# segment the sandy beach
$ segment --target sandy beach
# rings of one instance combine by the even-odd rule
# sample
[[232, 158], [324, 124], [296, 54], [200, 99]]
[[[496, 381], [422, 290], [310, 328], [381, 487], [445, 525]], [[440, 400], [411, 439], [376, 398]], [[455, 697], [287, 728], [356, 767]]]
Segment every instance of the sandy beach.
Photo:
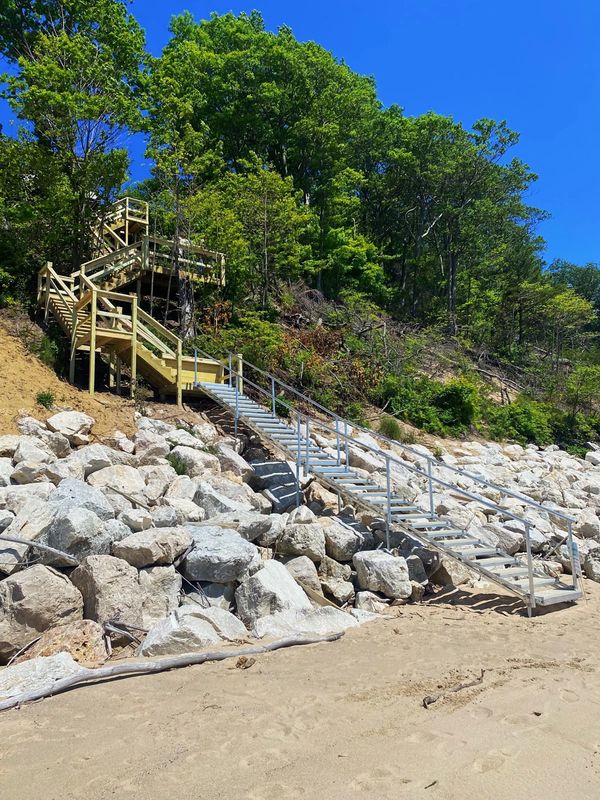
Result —
[[[283, 650], [259, 657], [253, 667], [241, 671], [230, 661], [85, 687], [0, 716], [0, 779], [3, 797], [19, 800], [134, 798], [149, 800], [245, 798], [251, 800], [379, 798], [436, 798], [465, 800], [570, 797], [582, 800], [597, 798], [600, 790], [600, 586], [587, 583], [587, 602], [527, 621], [512, 598], [452, 590], [427, 605], [402, 607], [397, 618], [375, 622], [349, 632], [336, 643]], [[477, 678], [484, 669], [483, 683], [444, 697], [425, 710], [423, 698]]]

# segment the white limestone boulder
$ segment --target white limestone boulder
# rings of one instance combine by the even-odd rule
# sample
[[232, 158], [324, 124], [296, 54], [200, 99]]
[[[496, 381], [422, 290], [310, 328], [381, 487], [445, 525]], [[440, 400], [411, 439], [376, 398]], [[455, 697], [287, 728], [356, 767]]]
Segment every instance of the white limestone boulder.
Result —
[[320, 594], [322, 594], [322, 590], [318, 572], [314, 562], [306, 556], [302, 555], [285, 559], [283, 563], [288, 571], [300, 585]]
[[94, 512], [104, 521], [114, 517], [114, 509], [100, 490], [84, 482], [73, 479], [64, 479], [48, 498], [48, 503], [63, 510], [74, 508], [84, 508]]
[[192, 538], [189, 532], [183, 527], [175, 527], [173, 528], [151, 528], [134, 533], [113, 544], [112, 551], [113, 555], [138, 568], [154, 565], [171, 565], [192, 543]]
[[82, 595], [66, 576], [49, 567], [41, 565], [35, 565], [0, 581], [0, 662], [4, 662], [24, 645], [49, 628], [83, 618], [83, 602]]
[[318, 562], [326, 556], [325, 539], [325, 534], [323, 529], [320, 525], [316, 524], [307, 525], [303, 524], [288, 524], [283, 531], [277, 542], [277, 549], [281, 554], [290, 555], [305, 555], [313, 561]]
[[83, 413], [75, 411], [64, 411], [56, 414], [50, 417], [46, 420], [46, 424], [49, 430], [60, 433], [68, 439], [72, 446], [77, 446], [87, 444], [89, 440], [89, 435], [95, 422], [93, 418]]
[[225, 583], [243, 578], [252, 564], [258, 557], [258, 551], [255, 546], [241, 537], [235, 530], [213, 526], [196, 527], [189, 524], [187, 529], [193, 540], [193, 550], [187, 555], [182, 564], [181, 568], [186, 578], [192, 581], [203, 581]]
[[173, 565], [167, 566], [153, 566], [139, 570], [138, 578], [141, 601], [141, 628], [149, 629], [179, 607], [180, 597], [182, 586], [182, 578]]
[[176, 459], [184, 465], [186, 473], [189, 477], [203, 477], [208, 473], [220, 472], [221, 468], [220, 463], [218, 458], [210, 453], [190, 447], [178, 445], [171, 452], [170, 459]]
[[[52, 525], [55, 517], [56, 509], [43, 501], [33, 498], [24, 504], [4, 532], [4, 536], [12, 536], [33, 542], [37, 540], [41, 541]], [[20, 568], [30, 549], [27, 545], [14, 543], [0, 542], [0, 572], [9, 575]]]
[[139, 626], [142, 618], [142, 596], [139, 586], [137, 570], [123, 560], [109, 555], [95, 555], [86, 557], [70, 576], [71, 581], [83, 595], [85, 617], [101, 623], [112, 622]]
[[19, 697], [25, 693], [41, 690], [50, 692], [57, 682], [77, 675], [84, 670], [68, 652], [61, 652], [51, 656], [34, 658], [17, 664], [13, 664], [0, 672], [0, 700], [7, 700]]
[[407, 563], [403, 557], [391, 555], [380, 550], [357, 552], [353, 558], [353, 563], [357, 573], [358, 584], [360, 588], [376, 592], [380, 592], [391, 599], [406, 599], [410, 597], [412, 590]]
[[235, 597], [238, 615], [247, 627], [251, 629], [260, 618], [279, 611], [311, 609], [311, 604], [306, 594], [291, 575], [282, 563], [272, 560], [267, 560], [255, 574], [245, 579], [236, 590]]
[[352, 615], [330, 606], [326, 606], [315, 609], [288, 609], [258, 619], [253, 628], [254, 635], [258, 638], [278, 638], [294, 636], [331, 635], [343, 632], [350, 628], [357, 627], [359, 623]]
[[210, 646], [219, 644], [223, 641], [213, 625], [206, 619], [196, 614], [194, 608], [188, 606], [174, 611], [166, 618], [158, 622], [149, 631], [138, 652], [142, 656], [178, 655], [198, 651]]

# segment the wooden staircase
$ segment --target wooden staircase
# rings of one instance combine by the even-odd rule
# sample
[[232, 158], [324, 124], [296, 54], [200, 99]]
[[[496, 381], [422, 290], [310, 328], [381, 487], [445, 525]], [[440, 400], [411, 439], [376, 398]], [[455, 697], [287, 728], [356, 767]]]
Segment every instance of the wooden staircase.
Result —
[[[178, 403], [182, 403], [183, 393], [199, 394], [198, 384], [203, 381], [223, 382], [225, 365], [219, 360], [183, 355], [183, 341], [140, 307], [141, 282], [149, 277], [174, 275], [176, 262], [179, 275], [194, 282], [224, 283], [224, 254], [187, 244], [183, 247], [171, 241], [148, 235], [148, 205], [131, 197], [118, 201], [94, 230], [94, 238], [100, 255], [84, 264], [70, 275], [59, 275], [49, 261], [40, 271], [38, 277], [38, 304], [43, 307], [45, 319], [54, 318], [70, 341], [70, 381], [74, 383], [77, 352], [89, 352], [89, 392], [94, 395], [97, 354], [108, 363], [110, 384], [121, 390], [121, 369], [124, 364], [129, 368], [131, 396], [135, 394], [138, 376], [142, 376], [162, 395], [175, 395]], [[135, 293], [117, 292], [118, 288], [135, 286]]]

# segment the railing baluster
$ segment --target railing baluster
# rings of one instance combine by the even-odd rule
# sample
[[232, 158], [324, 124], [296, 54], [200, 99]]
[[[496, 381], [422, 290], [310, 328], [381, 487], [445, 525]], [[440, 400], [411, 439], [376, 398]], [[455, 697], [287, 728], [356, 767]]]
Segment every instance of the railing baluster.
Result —
[[273, 415], [276, 415], [276, 397], [275, 378], [271, 376], [271, 393], [272, 407], [272, 411]]
[[301, 470], [301, 422], [300, 415], [297, 413], [297, 443], [296, 466], [296, 506], [300, 507], [300, 492]]
[[531, 617], [536, 605], [535, 594], [534, 573], [530, 533], [530, 525], [526, 520], [524, 525], [525, 529], [526, 550], [527, 556], [528, 575], [529, 581], [529, 594], [527, 611], [529, 617]]
[[432, 517], [435, 516], [434, 502], [433, 485], [432, 463], [431, 459], [427, 459], [428, 469], [428, 483], [429, 505], [430, 513]]
[[306, 419], [306, 462], [305, 460], [306, 468], [306, 474], [309, 474], [310, 470], [310, 419], [307, 414]]
[[391, 470], [390, 457], [386, 455], [386, 498], [387, 502], [386, 515], [386, 548], [390, 550], [390, 540], [391, 518]]

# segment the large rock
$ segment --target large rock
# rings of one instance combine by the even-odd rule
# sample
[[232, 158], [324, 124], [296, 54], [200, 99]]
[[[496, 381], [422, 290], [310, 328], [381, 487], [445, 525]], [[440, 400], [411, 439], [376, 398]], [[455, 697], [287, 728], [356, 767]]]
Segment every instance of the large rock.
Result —
[[102, 519], [107, 520], [114, 517], [114, 512], [112, 506], [100, 490], [81, 481], [72, 479], [65, 479], [59, 485], [50, 495], [48, 502], [62, 511], [74, 508], [83, 508], [92, 511]]
[[[365, 535], [358, 531], [353, 530], [350, 526], [344, 525], [340, 523], [332, 521], [331, 524], [324, 525], [323, 529], [325, 537], [326, 554], [337, 561], [351, 561], [355, 553], [365, 548]], [[367, 537], [372, 541], [372, 536]]]
[[195, 608], [188, 606], [171, 613], [167, 618], [160, 621], [150, 629], [138, 652], [142, 656], [175, 655], [193, 652], [222, 642], [221, 638], [212, 624], [204, 617], [198, 615]]
[[600, 583], [600, 548], [589, 553], [585, 558], [583, 565], [583, 571], [586, 577], [591, 580]]
[[14, 664], [0, 672], [0, 700], [6, 700], [16, 698], [25, 693], [40, 690], [51, 690], [58, 681], [75, 676], [82, 671], [82, 667], [66, 652], [61, 652], [55, 655], [37, 658], [23, 663]]
[[305, 499], [308, 506], [314, 513], [321, 515], [329, 515], [337, 513], [339, 509], [339, 499], [336, 494], [328, 490], [316, 481], [313, 481], [308, 487], [305, 492]]
[[12, 459], [7, 457], [0, 457], [0, 487], [2, 487], [10, 485], [11, 476], [13, 472], [13, 468]]
[[178, 608], [182, 583], [182, 577], [173, 566], [155, 566], [140, 570], [139, 575], [139, 585], [142, 606], [141, 627], [148, 629], [172, 612]]
[[210, 483], [206, 481], [198, 481], [196, 485], [196, 490], [194, 496], [194, 502], [204, 509], [207, 517], [212, 517], [224, 513], [247, 511], [252, 511], [252, 505], [246, 497], [233, 498], [224, 492], [217, 489]]
[[199, 477], [211, 472], [220, 472], [221, 468], [219, 460], [217, 457], [211, 454], [194, 448], [178, 445], [171, 452], [171, 459], [181, 462], [185, 466], [186, 474], [190, 477]]
[[[111, 540], [105, 528], [105, 522], [98, 517], [94, 512], [84, 508], [71, 508], [63, 511], [59, 508], [44, 538], [44, 542], [50, 546], [75, 557], [80, 561], [87, 556], [97, 554], [106, 554], [110, 552]], [[60, 566], [71, 566], [70, 562], [48, 554], [43, 556], [47, 562]]]
[[150, 511], [141, 508], [137, 509], [132, 508], [124, 510], [119, 516], [119, 520], [123, 522], [129, 528], [131, 532], [137, 532], [147, 530], [153, 526], [153, 520]]
[[103, 663], [108, 657], [102, 626], [92, 620], [83, 619], [54, 627], [43, 633], [39, 640], [14, 660], [16, 664], [36, 658], [53, 656], [62, 652], [66, 652], [79, 664], [90, 667]]
[[138, 470], [131, 466], [119, 464], [104, 468], [93, 473], [88, 477], [88, 482], [91, 486], [108, 491], [112, 489], [117, 490], [117, 494], [122, 493], [131, 497], [144, 498], [145, 483], [144, 476]]
[[186, 557], [182, 564], [182, 569], [186, 578], [193, 581], [203, 581], [223, 583], [242, 579], [247, 572], [252, 562], [259, 557], [257, 547], [243, 539], [236, 531], [230, 529], [210, 526], [202, 527], [188, 526], [187, 529], [193, 538], [194, 548]]
[[47, 447], [43, 441], [34, 437], [22, 436], [13, 456], [13, 462], [16, 466], [22, 462], [37, 463], [47, 463], [55, 459], [54, 453]]
[[134, 533], [115, 543], [112, 549], [113, 555], [126, 561], [133, 566], [140, 568], [153, 565], [170, 565], [192, 544], [192, 538], [188, 531], [182, 527], [172, 528], [151, 528]]
[[305, 555], [315, 562], [318, 562], [325, 557], [325, 536], [322, 526], [315, 524], [288, 524], [279, 538], [277, 544], [277, 548], [278, 552], [288, 555]]
[[253, 634], [259, 638], [265, 637], [276, 638], [294, 636], [331, 635], [342, 632], [359, 624], [353, 616], [341, 610], [327, 606], [316, 609], [295, 609], [282, 611], [257, 619], [253, 629]]
[[357, 578], [360, 588], [376, 592], [380, 592], [392, 599], [405, 599], [410, 597], [412, 590], [406, 560], [402, 557], [390, 555], [380, 550], [358, 552], [354, 555], [353, 561], [357, 574]]
[[277, 515], [266, 515], [253, 511], [239, 511], [219, 514], [211, 517], [205, 521], [205, 525], [214, 527], [217, 526], [236, 530], [240, 536], [248, 541], [254, 541], [261, 537], [265, 537], [269, 535], [276, 519]]
[[8, 457], [12, 458], [19, 444], [21, 437], [17, 435], [7, 434], [0, 436], [0, 457]]
[[[212, 486], [213, 490], [238, 503], [240, 508], [245, 507], [267, 514], [271, 512], [272, 508], [271, 502], [261, 494], [257, 493], [239, 478], [237, 478], [230, 473], [229, 475], [219, 474], [210, 474], [206, 476], [206, 484]], [[200, 502], [198, 492], [196, 498], [196, 502]]]
[[66, 577], [51, 568], [41, 565], [36, 565], [0, 581], [0, 661], [4, 661], [37, 636], [53, 626], [80, 619], [83, 615], [83, 600], [81, 594]]
[[[21, 509], [4, 532], [5, 536], [13, 536], [30, 541], [41, 540], [51, 527], [53, 523], [56, 509], [48, 504], [34, 498], [25, 503]], [[0, 543], [0, 573], [11, 574], [21, 566], [30, 549], [27, 545], [12, 543]]]
[[194, 449], [206, 450], [206, 446], [204, 442], [189, 431], [182, 429], [176, 429], [164, 434], [164, 438], [172, 447], [181, 446], [190, 447]]
[[319, 566], [319, 577], [323, 591], [334, 598], [340, 604], [346, 603], [354, 597], [354, 586], [351, 580], [352, 571], [350, 565], [339, 563], [325, 555]]
[[316, 567], [313, 561], [306, 556], [298, 556], [286, 559], [284, 562], [287, 569], [294, 578], [301, 586], [322, 595], [321, 585]]
[[253, 488], [263, 491], [264, 495], [270, 500], [274, 511], [278, 513], [286, 512], [297, 505], [298, 500], [302, 498], [302, 477], [299, 485], [296, 475], [294, 465], [286, 461], [254, 461], [250, 461], [254, 471], [252, 482]]
[[146, 497], [151, 505], [157, 503], [178, 475], [170, 464], [159, 464], [157, 465], [145, 465], [140, 467], [138, 471], [143, 475], [146, 486], [144, 492]]
[[106, 468], [112, 465], [114, 460], [113, 452], [107, 447], [98, 443], [94, 443], [80, 448], [71, 454], [67, 460], [70, 462], [78, 464], [83, 469], [84, 477], [87, 477], [93, 473]]
[[83, 413], [74, 411], [65, 411], [55, 414], [46, 420], [47, 427], [52, 431], [58, 432], [67, 438], [72, 445], [77, 446], [86, 444], [89, 440], [89, 434], [95, 421], [93, 418]]
[[227, 641], [239, 641], [248, 638], [248, 631], [238, 617], [227, 610], [217, 606], [210, 606], [207, 608], [197, 606], [193, 608], [190, 605], [190, 613], [199, 619], [203, 619], [213, 626], [218, 635], [223, 639]]
[[71, 581], [80, 591], [83, 596], [85, 617], [101, 623], [112, 622], [136, 626], [140, 626], [142, 615], [142, 596], [139, 585], [137, 570], [126, 562], [110, 555], [94, 555], [86, 558], [70, 575]]
[[442, 586], [457, 586], [467, 583], [472, 579], [473, 575], [469, 569], [461, 563], [453, 559], [448, 556], [442, 555], [437, 569], [430, 576], [431, 582]]
[[574, 527], [574, 532], [577, 536], [585, 538], [596, 538], [600, 537], [600, 519], [593, 509], [585, 509], [577, 515], [576, 521]]
[[254, 473], [253, 467], [241, 456], [232, 448], [224, 444], [218, 444], [216, 448], [216, 454], [223, 472], [229, 472], [239, 477], [246, 482], [251, 480]]
[[591, 450], [586, 453], [585, 457], [585, 461], [593, 466], [597, 467], [600, 466], [600, 451]]
[[372, 473], [383, 468], [384, 466], [384, 461], [369, 451], [350, 446], [349, 451], [349, 462], [350, 466], [362, 469], [369, 473]]
[[9, 479], [14, 483], [19, 484], [29, 484], [41, 481], [47, 481], [48, 479], [44, 468], [46, 464], [42, 462], [22, 461], [17, 464]]
[[258, 619], [276, 612], [292, 609], [298, 610], [311, 609], [311, 604], [306, 594], [290, 574], [284, 565], [274, 560], [265, 561], [262, 568], [242, 582], [235, 594], [238, 615], [248, 628], [252, 628]]
[[152, 431], [142, 429], [138, 431], [134, 438], [135, 446], [135, 451], [139, 465], [146, 465], [153, 464], [160, 460], [164, 459], [170, 452], [170, 445], [163, 436]]

